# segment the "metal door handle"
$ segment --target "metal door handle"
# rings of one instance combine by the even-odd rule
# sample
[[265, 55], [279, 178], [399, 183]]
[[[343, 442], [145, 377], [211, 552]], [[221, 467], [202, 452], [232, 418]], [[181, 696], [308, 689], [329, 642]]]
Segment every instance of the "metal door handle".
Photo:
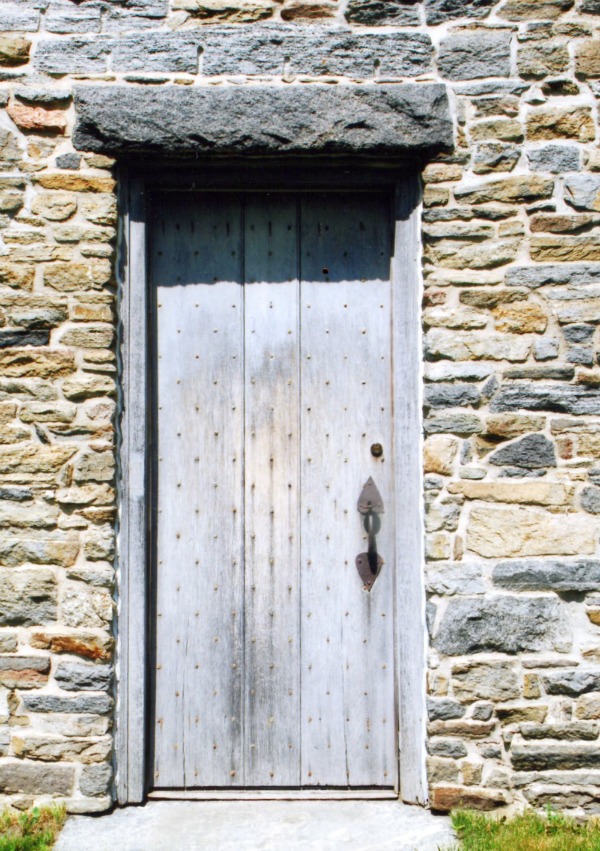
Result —
[[366, 553], [359, 554], [356, 558], [356, 566], [363, 583], [365, 590], [370, 591], [384, 563], [377, 551], [376, 536], [382, 526], [380, 516], [384, 511], [384, 503], [372, 477], [369, 477], [362, 490], [358, 501], [357, 508], [360, 514], [364, 517], [363, 524], [368, 536], [368, 548]]

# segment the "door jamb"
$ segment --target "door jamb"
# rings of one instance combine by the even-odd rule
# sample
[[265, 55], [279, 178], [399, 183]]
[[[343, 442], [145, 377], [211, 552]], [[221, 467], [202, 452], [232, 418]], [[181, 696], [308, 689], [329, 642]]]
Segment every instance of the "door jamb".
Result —
[[[425, 625], [423, 488], [422, 457], [421, 297], [422, 291], [420, 223], [421, 184], [415, 170], [411, 175], [380, 169], [365, 177], [365, 168], [340, 170], [328, 168], [311, 179], [311, 168], [299, 168], [296, 179], [281, 179], [275, 170], [273, 186], [289, 189], [307, 186], [318, 188], [320, 181], [338, 189], [377, 185], [394, 188], [395, 210], [392, 285], [394, 366], [393, 388], [402, 388], [402, 397], [396, 391], [393, 420], [396, 499], [396, 603], [396, 682], [399, 722], [399, 766], [400, 798], [410, 804], [428, 803], [425, 765], [426, 719], [425, 681], [427, 634]], [[118, 604], [116, 736], [115, 747], [117, 801], [122, 804], [143, 802], [147, 793], [147, 703], [149, 516], [147, 497], [149, 480], [148, 447], [148, 321], [146, 275], [146, 201], [149, 182], [139, 173], [124, 170], [119, 181], [120, 212], [118, 266], [120, 383], [118, 476], [119, 514], [117, 545]], [[183, 182], [180, 169], [170, 175], [163, 169], [161, 183], [171, 186]], [[220, 167], [211, 180], [235, 185], [230, 170]], [[265, 186], [265, 168], [258, 168], [249, 181], [256, 188]], [[194, 188], [206, 186], [202, 176]], [[187, 187], [192, 182], [188, 170]]]

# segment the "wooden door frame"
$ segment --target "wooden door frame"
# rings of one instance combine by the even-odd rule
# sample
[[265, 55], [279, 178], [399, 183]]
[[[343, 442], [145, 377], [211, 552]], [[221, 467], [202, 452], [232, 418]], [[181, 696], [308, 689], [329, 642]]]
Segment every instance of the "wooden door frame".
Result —
[[[152, 189], [204, 190], [218, 188], [283, 191], [298, 189], [332, 190], [389, 189], [394, 199], [394, 251], [392, 259], [394, 430], [394, 475], [396, 491], [395, 644], [395, 678], [399, 724], [399, 798], [408, 803], [427, 804], [426, 761], [426, 694], [425, 683], [427, 636], [425, 621], [423, 488], [422, 459], [422, 354], [421, 309], [422, 289], [420, 219], [421, 188], [418, 169], [364, 162], [325, 164], [234, 162], [172, 168], [159, 164], [146, 164], [143, 168], [123, 166], [119, 175], [119, 240], [117, 270], [119, 310], [119, 439], [118, 464], [119, 520], [117, 538], [118, 607], [116, 672], [117, 690], [115, 752], [117, 799], [120, 804], [143, 802], [148, 794], [148, 708], [150, 528], [148, 498], [150, 477], [149, 452], [149, 371], [146, 220], [147, 196]], [[397, 389], [402, 388], [401, 405]]]

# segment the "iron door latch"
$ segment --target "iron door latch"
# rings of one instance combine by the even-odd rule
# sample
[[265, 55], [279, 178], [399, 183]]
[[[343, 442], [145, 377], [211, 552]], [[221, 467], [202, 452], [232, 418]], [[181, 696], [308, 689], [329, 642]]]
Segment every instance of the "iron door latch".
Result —
[[360, 554], [356, 558], [356, 566], [366, 591], [370, 591], [384, 564], [382, 557], [377, 553], [376, 537], [381, 527], [380, 515], [384, 513], [384, 503], [372, 477], [369, 477], [362, 490], [357, 505], [357, 509], [364, 519], [363, 524], [368, 536], [368, 551]]

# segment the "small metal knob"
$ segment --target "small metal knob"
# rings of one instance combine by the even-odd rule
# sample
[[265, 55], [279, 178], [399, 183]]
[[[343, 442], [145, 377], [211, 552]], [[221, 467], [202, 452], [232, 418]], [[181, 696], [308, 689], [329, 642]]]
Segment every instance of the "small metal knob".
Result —
[[375, 443], [371, 445], [370, 449], [372, 456], [376, 458], [380, 458], [383, 454], [383, 447], [380, 443]]

